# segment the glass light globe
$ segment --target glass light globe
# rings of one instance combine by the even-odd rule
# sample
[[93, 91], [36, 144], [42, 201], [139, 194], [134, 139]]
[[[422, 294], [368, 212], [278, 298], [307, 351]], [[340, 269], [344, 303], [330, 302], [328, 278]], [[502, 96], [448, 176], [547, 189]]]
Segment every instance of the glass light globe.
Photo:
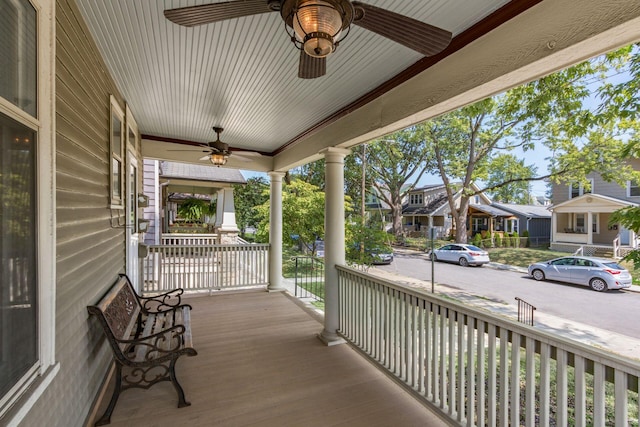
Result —
[[301, 5], [293, 18], [293, 25], [296, 36], [304, 45], [304, 49], [307, 54], [314, 57], [325, 57], [334, 51], [334, 40], [340, 35], [342, 28], [342, 18], [340, 14], [331, 4], [321, 0], [312, 0]]

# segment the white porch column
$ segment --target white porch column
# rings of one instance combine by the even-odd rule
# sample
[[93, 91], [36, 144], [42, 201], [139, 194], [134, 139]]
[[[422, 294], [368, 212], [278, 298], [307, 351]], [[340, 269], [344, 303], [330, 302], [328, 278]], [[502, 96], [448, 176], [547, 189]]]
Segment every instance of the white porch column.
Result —
[[239, 230], [236, 223], [235, 209], [233, 192], [233, 188], [225, 188], [218, 190], [217, 196], [216, 215], [215, 228], [220, 232], [228, 232], [237, 233]]
[[585, 226], [587, 227], [587, 244], [593, 244], [593, 213], [588, 211], [587, 215], [586, 222]]
[[555, 237], [557, 234], [557, 213], [554, 211], [552, 211], [552, 222], [551, 237], [550, 235], [551, 242], [554, 242], [555, 241]]
[[349, 149], [329, 148], [320, 152], [325, 158], [325, 307], [324, 328], [318, 337], [327, 345], [341, 344], [345, 342], [337, 333], [339, 326], [339, 299], [338, 276], [336, 265], [345, 265], [345, 222], [344, 199], [344, 157], [350, 153]]
[[282, 179], [285, 173], [273, 171], [268, 173], [270, 178], [270, 229], [269, 238], [270, 242], [269, 259], [269, 284], [267, 290], [270, 292], [279, 292], [285, 290], [282, 283], [282, 268], [283, 240], [282, 236], [283, 232], [282, 221]]

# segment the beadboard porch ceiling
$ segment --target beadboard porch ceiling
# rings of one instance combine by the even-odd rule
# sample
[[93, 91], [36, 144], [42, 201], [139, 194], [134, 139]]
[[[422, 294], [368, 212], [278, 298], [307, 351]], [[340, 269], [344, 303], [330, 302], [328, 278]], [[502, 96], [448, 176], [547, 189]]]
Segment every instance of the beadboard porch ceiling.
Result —
[[636, 0], [606, 1], [542, 0], [367, 0], [369, 4], [404, 14], [452, 32], [455, 39], [442, 54], [429, 58], [357, 26], [327, 60], [327, 75], [308, 81], [297, 77], [299, 51], [290, 42], [278, 13], [269, 13], [188, 28], [171, 23], [162, 16], [165, 9], [211, 3], [217, 0], [76, 0], [88, 26], [117, 85], [134, 114], [143, 137], [143, 153], [146, 157], [195, 163], [203, 156], [199, 150], [171, 151], [185, 146], [179, 143], [202, 143], [216, 138], [211, 126], [224, 127], [221, 140], [238, 150], [256, 151], [262, 154], [245, 160], [232, 156], [227, 166], [266, 171], [287, 169], [318, 157], [318, 151], [331, 146], [350, 147], [534, 78], [566, 65], [640, 37], [640, 7]]

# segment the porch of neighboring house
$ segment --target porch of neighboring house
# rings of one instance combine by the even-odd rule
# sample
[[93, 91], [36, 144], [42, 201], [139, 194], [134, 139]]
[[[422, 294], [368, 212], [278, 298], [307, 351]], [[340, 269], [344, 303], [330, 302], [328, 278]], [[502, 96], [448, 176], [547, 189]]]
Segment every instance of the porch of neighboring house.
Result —
[[283, 426], [287, 425], [328, 426], [448, 425], [348, 345], [326, 347], [314, 336], [323, 328], [317, 317], [285, 294], [260, 291], [220, 293], [212, 297], [187, 298], [186, 302], [192, 305], [192, 329], [197, 356], [180, 358], [176, 373], [192, 406], [178, 409], [176, 392], [168, 381], [146, 390], [129, 390], [122, 394], [112, 416], [112, 426], [147, 425], [167, 426], [180, 425], [198, 426], [227, 425]]
[[468, 233], [471, 238], [479, 233], [484, 237], [489, 233], [493, 236], [494, 234], [499, 233], [500, 234], [518, 232], [517, 225], [518, 218], [511, 213], [489, 205], [475, 205], [471, 204], [468, 209]]
[[626, 229], [619, 224], [610, 224], [610, 219], [613, 212], [624, 207], [635, 205], [634, 203], [595, 194], [591, 194], [578, 197], [552, 207], [552, 236], [550, 248], [554, 250], [579, 253], [590, 256], [623, 257], [632, 250], [638, 248], [638, 236], [631, 230]]

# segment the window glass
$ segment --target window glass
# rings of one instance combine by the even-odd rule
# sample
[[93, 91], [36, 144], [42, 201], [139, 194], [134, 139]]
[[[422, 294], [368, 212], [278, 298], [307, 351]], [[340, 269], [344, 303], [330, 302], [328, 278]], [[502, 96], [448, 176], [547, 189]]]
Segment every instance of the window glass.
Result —
[[36, 161], [36, 132], [5, 116], [0, 114], [0, 206], [0, 393], [0, 397], [6, 394], [26, 373], [37, 361], [37, 338], [36, 247]]
[[37, 112], [37, 87], [36, 83], [37, 75], [36, 11], [28, 1], [0, 0], [0, 96], [29, 114], [35, 117]]
[[124, 148], [126, 144], [124, 130], [124, 114], [113, 97], [111, 98], [111, 121], [110, 136], [111, 158], [111, 190], [110, 197], [112, 206], [121, 207], [124, 205], [123, 195], [124, 175], [126, 173], [124, 169]]
[[640, 186], [637, 184], [633, 182], [630, 182], [629, 185], [629, 196], [636, 197], [636, 196], [640, 196]]

